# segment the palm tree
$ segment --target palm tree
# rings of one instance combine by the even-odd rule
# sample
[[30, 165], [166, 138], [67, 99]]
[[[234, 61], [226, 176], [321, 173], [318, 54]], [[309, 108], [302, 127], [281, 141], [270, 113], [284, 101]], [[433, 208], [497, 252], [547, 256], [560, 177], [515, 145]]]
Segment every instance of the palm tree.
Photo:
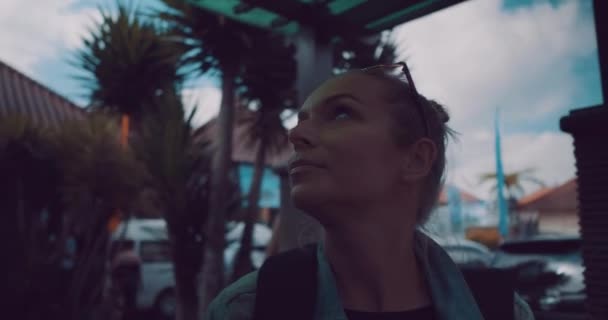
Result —
[[236, 81], [240, 75], [243, 59], [250, 54], [253, 43], [252, 37], [264, 31], [263, 30], [228, 19], [192, 5], [183, 0], [161, 0], [169, 8], [156, 14], [171, 26], [173, 39], [181, 45], [186, 53], [183, 62], [201, 73], [219, 73], [221, 77], [222, 97], [218, 121], [220, 130], [217, 140], [217, 148], [212, 164], [212, 173], [210, 207], [211, 214], [206, 229], [206, 235], [209, 242], [205, 255], [206, 262], [203, 266], [203, 284], [200, 289], [202, 303], [201, 314], [208, 304], [224, 286], [224, 276], [223, 253], [225, 245], [225, 219], [228, 206], [227, 193], [229, 182], [229, 172], [232, 166], [232, 140], [235, 106], [234, 99], [237, 85]]
[[176, 90], [168, 89], [158, 100], [152, 112], [144, 116], [140, 140], [133, 145], [153, 177], [148, 186], [158, 200], [162, 207], [163, 216], [167, 222], [168, 232], [172, 250], [172, 257], [176, 282], [175, 294], [177, 303], [176, 319], [181, 320], [197, 319], [198, 309], [197, 275], [201, 265], [204, 245], [201, 229], [208, 215], [209, 181], [209, 170], [210, 158], [205, 147], [193, 141], [191, 122], [195, 108], [186, 120], [182, 102]]
[[285, 110], [294, 108], [295, 94], [294, 87], [296, 75], [295, 46], [287, 44], [281, 36], [267, 34], [256, 39], [254, 49], [245, 64], [245, 73], [243, 77], [243, 83], [245, 87], [245, 97], [252, 101], [258, 102], [256, 110], [243, 119], [245, 125], [249, 126], [249, 145], [256, 152], [253, 177], [247, 198], [247, 206], [245, 220], [245, 225], [232, 277], [234, 281], [254, 269], [251, 260], [252, 239], [254, 226], [259, 213], [259, 202], [263, 172], [268, 156], [282, 151], [288, 144], [287, 131], [283, 125], [281, 115]]
[[378, 64], [390, 64], [396, 62], [396, 46], [390, 38], [390, 34], [380, 34], [368, 38], [352, 37], [339, 39], [335, 44], [333, 53], [334, 57], [334, 67], [336, 71], [341, 72], [353, 69], [363, 68]]
[[[505, 185], [508, 195], [510, 204], [525, 193], [523, 186], [523, 182], [532, 183], [539, 186], [544, 187], [545, 185], [541, 180], [533, 176], [532, 173], [536, 170], [532, 168], [522, 170], [504, 174]], [[485, 183], [491, 181], [495, 183], [492, 188], [492, 191], [495, 192], [497, 188], [496, 182], [497, 180], [497, 176], [495, 172], [488, 172], [490, 173], [485, 173], [480, 176], [480, 183]]]
[[197, 276], [202, 260], [202, 237], [200, 233], [207, 217], [207, 159], [203, 148], [192, 143], [190, 122], [192, 113], [186, 122], [182, 103], [178, 94], [184, 78], [180, 70], [184, 47], [170, 38], [166, 28], [161, 28], [159, 23], [138, 17], [135, 10], [119, 5], [116, 16], [102, 11], [103, 21], [92, 34], [91, 39], [85, 41], [85, 48], [80, 54], [80, 64], [87, 74], [83, 79], [88, 82], [92, 107], [130, 115], [135, 120], [138, 136], [132, 142], [149, 173], [149, 182], [144, 191], [161, 204], [163, 215], [167, 222], [172, 251], [176, 282], [177, 308], [178, 319], [195, 319], [198, 311]]
[[78, 54], [75, 63], [85, 74], [76, 77], [84, 82], [91, 108], [108, 110], [131, 117], [137, 126], [146, 111], [145, 106], [151, 105], [155, 98], [166, 88], [170, 88], [173, 84], [182, 80], [183, 76], [179, 71], [178, 65], [182, 55], [181, 48], [177, 46], [168, 38], [166, 33], [152, 20], [145, 20], [137, 16], [135, 9], [118, 4], [117, 12], [113, 14], [107, 10], [100, 9], [102, 20], [91, 32], [88, 38], [84, 39], [84, 47]]

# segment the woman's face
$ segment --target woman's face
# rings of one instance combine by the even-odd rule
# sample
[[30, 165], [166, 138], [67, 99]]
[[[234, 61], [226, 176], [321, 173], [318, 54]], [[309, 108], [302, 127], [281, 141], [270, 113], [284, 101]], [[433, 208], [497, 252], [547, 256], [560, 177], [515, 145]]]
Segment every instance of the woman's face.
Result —
[[300, 111], [298, 124], [290, 133], [290, 140], [295, 150], [294, 158], [290, 161], [289, 172], [291, 183], [291, 196], [296, 206], [314, 216], [316, 211], [323, 208], [368, 206], [376, 202], [386, 201], [388, 197], [395, 196], [401, 181], [401, 172], [406, 154], [405, 148], [398, 146], [390, 131], [393, 121], [389, 106], [382, 97], [385, 89], [381, 81], [368, 75], [357, 73], [349, 73], [327, 81], [312, 93], [304, 103]]

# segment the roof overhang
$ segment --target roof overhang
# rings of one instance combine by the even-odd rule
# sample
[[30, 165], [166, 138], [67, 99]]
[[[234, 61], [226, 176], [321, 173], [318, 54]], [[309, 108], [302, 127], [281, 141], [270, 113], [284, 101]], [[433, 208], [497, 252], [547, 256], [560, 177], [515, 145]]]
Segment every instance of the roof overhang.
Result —
[[312, 27], [319, 30], [323, 30], [333, 35], [365, 35], [374, 34], [464, 1], [465, 0], [385, 0], [381, 1], [363, 0], [327, 0], [323, 1], [307, 0], [206, 0], [189, 0], [194, 4], [205, 9], [244, 23], [287, 34], [292, 34], [296, 32], [302, 27]]

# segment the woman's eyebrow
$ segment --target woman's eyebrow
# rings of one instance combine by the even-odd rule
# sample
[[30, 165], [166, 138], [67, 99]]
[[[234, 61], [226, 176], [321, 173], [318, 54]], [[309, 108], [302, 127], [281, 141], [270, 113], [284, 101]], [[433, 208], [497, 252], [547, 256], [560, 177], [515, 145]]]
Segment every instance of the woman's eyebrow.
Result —
[[[361, 103], [361, 102], [358, 98], [351, 94], [347, 93], [339, 93], [341, 94], [336, 94], [326, 98], [319, 103], [318, 105], [320, 106], [330, 104], [330, 103], [340, 99], [347, 98], [355, 101]], [[297, 116], [299, 121], [306, 120], [309, 116], [309, 111], [302, 110], [298, 112]]]
[[358, 102], [361, 103], [361, 102], [358, 98], [351, 94], [345, 93], [340, 93], [342, 94], [337, 94], [329, 97], [325, 99], [320, 103], [323, 104], [328, 104], [331, 102], [344, 98], [348, 98], [350, 99]]

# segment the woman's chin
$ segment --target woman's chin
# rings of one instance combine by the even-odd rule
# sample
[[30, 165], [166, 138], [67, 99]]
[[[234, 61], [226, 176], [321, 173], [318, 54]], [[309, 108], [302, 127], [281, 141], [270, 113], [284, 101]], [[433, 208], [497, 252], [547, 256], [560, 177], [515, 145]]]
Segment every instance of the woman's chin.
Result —
[[320, 188], [305, 184], [296, 184], [291, 187], [291, 198], [294, 205], [297, 208], [304, 211], [308, 211], [318, 206], [325, 201], [322, 200], [328, 195], [320, 189]]

